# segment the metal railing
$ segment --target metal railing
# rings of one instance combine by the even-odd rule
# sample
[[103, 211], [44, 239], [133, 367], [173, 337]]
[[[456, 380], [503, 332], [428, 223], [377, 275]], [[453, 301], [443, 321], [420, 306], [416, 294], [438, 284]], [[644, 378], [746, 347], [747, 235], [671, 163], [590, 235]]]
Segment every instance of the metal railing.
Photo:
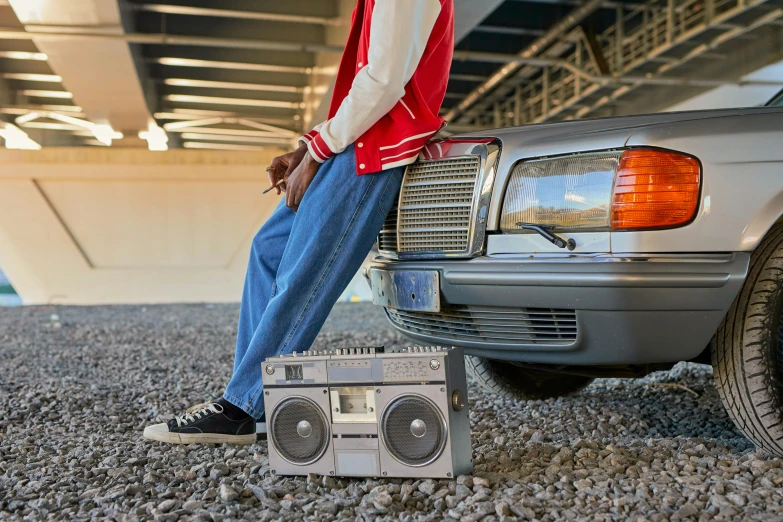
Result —
[[[783, 8], [756, 9], [768, 0], [651, 0], [644, 4], [630, 9], [617, 8], [617, 22], [599, 35], [588, 35], [580, 26], [563, 35], [559, 42], [543, 52], [541, 58], [549, 60], [548, 65], [526, 65], [493, 92], [487, 94], [457, 118], [455, 124], [477, 128], [513, 126], [552, 120], [583, 117], [645, 83], [688, 82], [663, 76], [666, 72], [710, 51], [713, 47], [783, 17]], [[669, 51], [689, 41], [697, 41], [698, 45], [683, 56], [672, 57]], [[744, 17], [742, 24], [733, 23], [735, 18], [749, 11], [757, 16]], [[689, 84], [708, 85], [709, 81], [694, 80]], [[596, 100], [596, 94], [602, 89], [608, 93]]]

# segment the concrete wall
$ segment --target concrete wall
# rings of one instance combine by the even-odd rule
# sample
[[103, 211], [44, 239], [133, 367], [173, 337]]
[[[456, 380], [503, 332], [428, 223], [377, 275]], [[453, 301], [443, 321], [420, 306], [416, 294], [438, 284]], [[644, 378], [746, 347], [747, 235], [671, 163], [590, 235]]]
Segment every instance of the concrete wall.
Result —
[[279, 198], [261, 193], [267, 185], [265, 169], [270, 159], [281, 151], [270, 149], [260, 153], [174, 150], [163, 153], [132, 149], [51, 148], [40, 151], [0, 150], [0, 265], [26, 304], [41, 303], [95, 304], [102, 303], [215, 302], [239, 300], [250, 242], [254, 234], [276, 205]]

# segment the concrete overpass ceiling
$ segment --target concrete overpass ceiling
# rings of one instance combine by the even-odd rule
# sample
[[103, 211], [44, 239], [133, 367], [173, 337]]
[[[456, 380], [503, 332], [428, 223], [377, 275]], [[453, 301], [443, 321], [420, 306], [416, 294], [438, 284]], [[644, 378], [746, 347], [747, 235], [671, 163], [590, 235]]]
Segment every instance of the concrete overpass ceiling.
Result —
[[783, 77], [742, 77], [758, 68], [783, 60], [783, 4], [777, 0], [505, 0], [458, 44], [443, 115], [451, 122], [446, 133], [578, 118], [661, 111], [675, 103], [722, 85], [750, 84], [783, 87]]
[[[268, 145], [286, 145], [304, 129], [308, 105], [316, 105], [324, 92], [315, 92], [312, 79], [318, 72], [318, 54], [307, 46], [327, 46], [328, 30], [348, 24], [336, 0], [313, 2], [307, 0], [273, 1], [226, 0], [217, 5], [207, 0], [135, 0], [128, 3], [136, 32], [144, 34], [156, 34], [211, 39], [202, 45], [136, 44], [156, 93], [155, 115], [161, 125], [171, 128], [173, 124], [191, 116], [222, 118], [226, 121], [195, 128], [175, 128], [170, 132], [179, 136], [181, 145], [190, 148], [236, 148], [251, 149]], [[236, 122], [235, 118], [248, 118], [254, 122], [279, 128], [280, 132], [251, 128]], [[262, 49], [241, 42], [269, 41], [291, 49]], [[333, 45], [332, 55], [338, 60], [341, 46]], [[215, 130], [236, 130], [236, 134], [216, 134]]]
[[[774, 0], [455, 0], [457, 47], [443, 113], [451, 121], [447, 132], [576, 118], [661, 110], [672, 103], [719, 85], [735, 83], [745, 74], [783, 58], [781, 3]], [[122, 34], [100, 35], [100, 27], [31, 26], [20, 23], [10, 6], [23, 0], [0, 0], [0, 117], [9, 122], [28, 111], [49, 106], [90, 119], [95, 112], [75, 91], [72, 100], [64, 97], [73, 80], [56, 81], [62, 67], [41, 54], [41, 46], [52, 45], [52, 31], [86, 32], [72, 38], [93, 46], [122, 44], [129, 48], [135, 64], [134, 80], [143, 91], [134, 102], [142, 98], [158, 125], [167, 129], [173, 147], [255, 148], [290, 143], [290, 138], [322, 118], [354, 0], [223, 0], [218, 5], [209, 0], [78, 0], [82, 2], [109, 2], [119, 6], [122, 17]], [[96, 144], [87, 132], [70, 129], [62, 122], [38, 118], [25, 128], [44, 144]]]
[[[84, 116], [80, 107], [75, 104], [68, 91], [63, 87], [62, 78], [53, 71], [48, 62], [48, 56], [37, 47], [32, 40], [25, 38], [16, 39], [0, 39], [0, 122], [13, 123], [16, 117], [23, 115], [32, 110], [46, 109], [59, 110], [77, 116]], [[75, 146], [83, 144], [84, 139], [69, 132], [53, 131], [50, 127], [61, 122], [41, 121], [23, 129], [36, 143], [45, 146]], [[9, 2], [0, 0], [0, 26], [23, 32], [24, 27], [17, 17]]]

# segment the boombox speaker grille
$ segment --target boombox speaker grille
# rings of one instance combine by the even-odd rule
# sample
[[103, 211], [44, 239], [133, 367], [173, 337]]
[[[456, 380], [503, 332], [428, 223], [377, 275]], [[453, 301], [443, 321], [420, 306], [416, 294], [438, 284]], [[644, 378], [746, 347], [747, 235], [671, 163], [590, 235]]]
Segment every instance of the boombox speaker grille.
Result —
[[268, 425], [272, 441], [280, 456], [292, 464], [305, 465], [314, 462], [320, 458], [327, 449], [329, 441], [329, 432], [328, 421], [321, 408], [312, 400], [302, 397], [291, 397], [282, 401], [275, 409]]
[[387, 405], [382, 418], [381, 432], [386, 448], [393, 457], [403, 464], [410, 466], [423, 466], [429, 464], [439, 457], [445, 445], [446, 439], [446, 427], [444, 419], [439, 409], [430, 400], [418, 395], [409, 394], [400, 396], [394, 399]]

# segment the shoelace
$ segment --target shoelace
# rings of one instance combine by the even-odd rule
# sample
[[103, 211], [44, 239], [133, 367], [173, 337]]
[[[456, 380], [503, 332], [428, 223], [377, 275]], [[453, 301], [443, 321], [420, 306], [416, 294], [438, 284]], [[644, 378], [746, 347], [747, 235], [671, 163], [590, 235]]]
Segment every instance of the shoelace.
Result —
[[207, 402], [200, 403], [192, 406], [186, 409], [186, 413], [192, 413], [198, 410], [204, 409], [205, 408], [213, 402], [209, 401], [205, 401]]
[[188, 409], [184, 415], [174, 417], [178, 427], [188, 424], [196, 420], [209, 413], [222, 413], [223, 409], [222, 406], [216, 403], [206, 403], [194, 406]]

